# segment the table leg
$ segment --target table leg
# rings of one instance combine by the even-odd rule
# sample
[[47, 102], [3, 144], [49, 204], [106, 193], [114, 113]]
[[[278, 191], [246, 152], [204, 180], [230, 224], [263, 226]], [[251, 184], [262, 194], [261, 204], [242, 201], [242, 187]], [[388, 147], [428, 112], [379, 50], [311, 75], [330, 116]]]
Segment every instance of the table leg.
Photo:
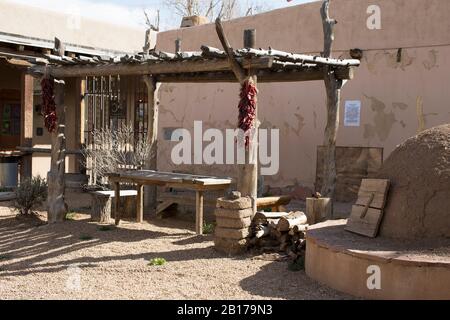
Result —
[[198, 235], [202, 235], [203, 233], [203, 202], [204, 198], [203, 191], [197, 191], [196, 196], [196, 232]]
[[118, 225], [120, 224], [121, 215], [120, 194], [120, 182], [116, 181], [118, 182], [114, 182], [115, 200], [114, 198], [115, 214], [115, 224]]
[[143, 218], [144, 200], [144, 186], [138, 184], [137, 187], [137, 203], [136, 207], [137, 211], [137, 215], [136, 217], [137, 223], [141, 223], [143, 222]]

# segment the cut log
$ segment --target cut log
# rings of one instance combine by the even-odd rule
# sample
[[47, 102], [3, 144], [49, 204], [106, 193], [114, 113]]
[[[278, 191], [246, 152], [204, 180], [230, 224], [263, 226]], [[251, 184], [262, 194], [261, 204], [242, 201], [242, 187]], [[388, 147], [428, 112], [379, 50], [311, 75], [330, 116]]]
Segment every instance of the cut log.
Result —
[[293, 232], [296, 233], [302, 233], [307, 231], [309, 226], [309, 224], [305, 224], [303, 225], [297, 225], [293, 227]]
[[302, 212], [295, 212], [286, 217], [281, 218], [277, 226], [277, 230], [281, 232], [289, 232], [294, 226], [303, 225], [307, 224], [307, 219], [306, 215]]
[[107, 196], [100, 196], [93, 194], [92, 196], [92, 200], [91, 217], [93, 221], [101, 223], [110, 223], [111, 217], [111, 209], [112, 201], [111, 197]]
[[279, 219], [283, 217], [285, 217], [289, 215], [289, 213], [285, 212], [257, 212], [255, 216], [254, 215], [254, 220], [263, 220], [267, 221], [269, 219]]
[[272, 228], [271, 226], [270, 231], [270, 235], [273, 239], [277, 239], [277, 240], [281, 238], [282, 234], [280, 231], [275, 228]]
[[276, 228], [278, 224], [280, 219], [268, 219], [267, 222], [269, 227], [273, 228], [277, 229]]
[[322, 222], [326, 219], [332, 219], [332, 200], [329, 198], [306, 198], [306, 214], [308, 218], [308, 222], [311, 224], [316, 224]]
[[285, 206], [289, 204], [291, 202], [292, 198], [291, 196], [277, 196], [273, 197], [269, 197], [259, 198], [257, 200], [257, 206], [258, 210], [268, 209], [277, 208], [277, 212], [282, 210], [278, 210], [281, 206]]
[[270, 235], [270, 228], [266, 226], [259, 226], [257, 231], [255, 235], [255, 237], [259, 239]]

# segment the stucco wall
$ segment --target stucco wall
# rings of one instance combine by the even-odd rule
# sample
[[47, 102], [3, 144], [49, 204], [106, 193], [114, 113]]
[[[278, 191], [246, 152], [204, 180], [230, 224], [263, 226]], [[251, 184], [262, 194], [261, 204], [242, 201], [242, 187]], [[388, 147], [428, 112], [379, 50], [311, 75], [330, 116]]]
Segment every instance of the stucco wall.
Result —
[[88, 47], [126, 52], [136, 52], [142, 50], [145, 38], [145, 32], [144, 28], [141, 29], [111, 24], [92, 20], [82, 17], [75, 19], [69, 15], [24, 5], [17, 4], [6, 0], [0, 1], [0, 31], [7, 33], [53, 41], [54, 37], [58, 37], [65, 43]]
[[[346, 100], [362, 100], [361, 127], [343, 127], [343, 111], [337, 145], [346, 146], [382, 147], [386, 158], [397, 145], [420, 130], [450, 121], [450, 93], [448, 89], [450, 61], [450, 42], [447, 37], [450, 32], [450, 22], [446, 17], [450, 10], [450, 1], [443, 0], [333, 0], [331, 6], [331, 15], [338, 20], [334, 57], [348, 57], [348, 50], [352, 48], [364, 49], [364, 57], [354, 79], [345, 85], [342, 95], [342, 108]], [[312, 187], [315, 180], [317, 146], [322, 144], [326, 118], [324, 84], [319, 82], [279, 84], [259, 84], [259, 117], [263, 127], [280, 128], [280, 171], [278, 175], [265, 178], [265, 182], [277, 186], [299, 184]], [[164, 84], [161, 89], [160, 136], [166, 127], [182, 127], [192, 130], [194, 120], [204, 120], [204, 127], [231, 128], [236, 127], [239, 86], [234, 84]], [[257, 30], [257, 47], [268, 47], [293, 52], [319, 53], [322, 48], [323, 36], [319, 11], [320, 3], [311, 3], [227, 22], [224, 27], [233, 47], [242, 47], [243, 29], [253, 28]], [[182, 49], [186, 51], [197, 51], [203, 44], [221, 48], [213, 24], [165, 32], [158, 34], [157, 49], [173, 52], [175, 39], [182, 38]], [[170, 160], [171, 142], [161, 141], [159, 148], [159, 170], [184, 170], [221, 175], [234, 175], [234, 167], [221, 166], [213, 167], [175, 167]], [[375, 4], [381, 8], [382, 30], [369, 30], [366, 26], [368, 6]], [[397, 62], [398, 48], [402, 48], [401, 60]]]

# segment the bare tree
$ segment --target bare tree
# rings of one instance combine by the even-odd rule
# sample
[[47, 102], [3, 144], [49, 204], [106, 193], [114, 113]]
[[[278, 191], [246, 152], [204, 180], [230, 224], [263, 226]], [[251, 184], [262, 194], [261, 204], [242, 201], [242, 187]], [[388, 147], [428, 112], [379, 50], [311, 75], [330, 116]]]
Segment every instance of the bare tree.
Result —
[[157, 14], [155, 23], [152, 23], [151, 21], [150, 16], [146, 10], [147, 9], [143, 9], [143, 14], [144, 12], [146, 26], [150, 29], [155, 31], [159, 31], [160, 25], [160, 10], [157, 10]]
[[228, 20], [234, 18], [255, 14], [269, 9], [270, 8], [267, 4], [263, 4], [255, 0], [248, 0], [244, 1], [234, 0], [165, 0], [165, 5], [172, 10], [178, 15], [182, 17], [197, 15], [205, 16], [213, 20], [218, 17], [222, 20]]

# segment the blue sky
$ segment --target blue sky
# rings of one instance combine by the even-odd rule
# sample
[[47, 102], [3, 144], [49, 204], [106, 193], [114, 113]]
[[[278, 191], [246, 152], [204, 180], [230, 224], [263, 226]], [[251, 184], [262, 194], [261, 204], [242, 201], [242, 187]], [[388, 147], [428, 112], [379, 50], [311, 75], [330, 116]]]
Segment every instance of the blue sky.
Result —
[[[145, 19], [143, 13], [144, 8], [150, 16], [155, 16], [158, 9], [160, 10], [161, 18], [161, 29], [165, 30], [178, 27], [180, 23], [180, 18], [164, 4], [164, 0], [73, 0], [69, 1], [53, 0], [6, 0], [8, 1], [41, 8], [68, 14], [78, 14], [84, 17], [97, 20], [128, 26], [141, 28], [145, 28]], [[293, 0], [289, 2], [286, 0], [238, 0], [241, 5], [245, 7], [249, 3], [263, 4], [267, 8], [273, 9], [301, 4], [318, 0]]]

